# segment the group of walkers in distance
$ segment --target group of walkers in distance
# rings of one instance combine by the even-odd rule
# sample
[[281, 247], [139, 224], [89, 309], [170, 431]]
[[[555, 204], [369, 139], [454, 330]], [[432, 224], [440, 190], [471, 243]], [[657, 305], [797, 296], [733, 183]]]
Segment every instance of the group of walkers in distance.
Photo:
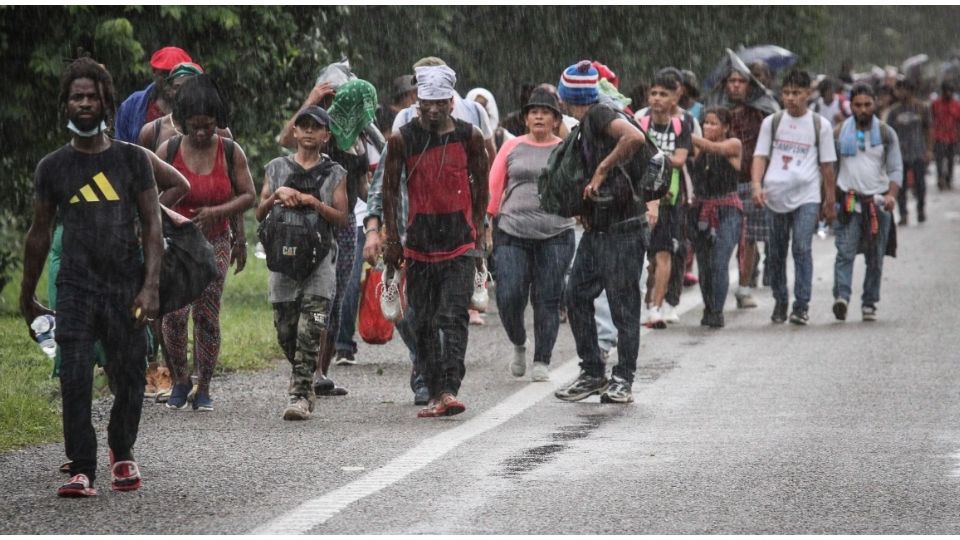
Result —
[[[930, 106], [918, 98], [916, 81], [908, 78], [843, 83], [792, 69], [777, 83], [763, 63], [747, 66], [733, 55], [717, 86], [702, 97], [694, 73], [668, 66], [657, 71], [650, 84], [624, 96], [616, 72], [598, 61], [580, 61], [560, 71], [558, 82], [524, 85], [521, 108], [501, 119], [493, 93], [479, 87], [460, 97], [455, 70], [438, 57], [423, 57], [394, 82], [388, 102], [380, 105], [376, 88], [341, 65], [329, 66], [276, 139], [288, 151], [266, 164], [258, 202], [245, 153], [228, 127], [227, 105], [214, 80], [182, 49], [165, 46], [150, 58], [154, 81], [119, 104], [108, 69], [87, 57], [70, 63], [62, 76], [59, 103], [69, 120], [70, 142], [41, 160], [35, 174], [35, 216], [27, 234], [20, 308], [28, 324], [41, 314], [55, 314], [68, 480], [57, 492], [62, 496], [95, 496], [97, 442], [91, 419], [93, 363], [104, 365], [114, 397], [108, 434], [112, 490], [137, 490], [143, 481], [133, 455], [144, 400], [146, 363], [162, 351], [173, 384], [149, 390], [171, 409], [214, 410], [211, 383], [221, 348], [219, 308], [229, 266], [244, 270], [248, 249], [242, 215], [252, 207], [262, 228], [284, 219], [301, 219], [313, 236], [312, 259], [269, 271], [267, 289], [279, 345], [292, 368], [282, 418], [308, 420], [319, 396], [347, 395], [329, 376], [329, 366], [357, 363], [356, 324], [363, 262], [405, 274], [405, 308], [395, 325], [410, 355], [412, 396], [421, 418], [455, 415], [467, 410], [460, 394], [470, 324], [485, 323], [473, 296], [491, 283], [512, 354], [506, 366], [513, 376], [549, 382], [552, 351], [564, 320], [573, 334], [582, 373], [554, 393], [560, 400], [577, 401], [598, 394], [602, 403], [631, 403], [642, 326], [661, 330], [679, 322], [677, 307], [685, 288], [699, 283], [703, 304], [701, 326], [723, 329], [731, 259], [737, 253], [736, 309], [757, 308], [757, 287], [769, 284], [774, 300], [772, 322], [809, 323], [813, 272], [812, 239], [825, 224], [836, 234], [832, 314], [842, 322], [849, 315], [854, 257], [863, 252], [866, 265], [860, 308], [863, 321], [877, 320], [884, 255], [896, 254], [894, 207], [907, 225], [907, 186], [915, 190], [917, 222], [925, 221], [925, 170], [935, 155], [940, 189], [951, 189], [960, 110], [948, 81]], [[212, 248], [215, 277], [187, 305], [161, 311], [160, 276], [164, 250], [161, 217], [194, 224]], [[552, 173], [569, 163], [578, 170], [574, 216], [548, 212], [542, 203]], [[49, 252], [50, 308], [35, 300], [36, 287]], [[638, 178], [660, 162], [663, 191], [655, 194]], [[533, 306], [533, 342], [523, 322], [528, 300]], [[793, 303], [787, 283], [787, 252], [794, 260]], [[188, 367], [188, 322], [193, 317], [193, 371]], [[281, 255], [295, 256], [295, 250], [284, 244]]]

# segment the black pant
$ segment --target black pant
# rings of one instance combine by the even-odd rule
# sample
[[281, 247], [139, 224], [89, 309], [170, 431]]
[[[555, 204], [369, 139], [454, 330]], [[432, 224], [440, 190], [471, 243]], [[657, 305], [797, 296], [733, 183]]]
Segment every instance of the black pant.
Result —
[[950, 143], [934, 142], [934, 153], [938, 178], [938, 185], [941, 189], [951, 187], [954, 167], [954, 161], [955, 145]]
[[415, 312], [414, 331], [417, 348], [417, 372], [422, 375], [432, 397], [437, 398], [442, 393], [447, 392], [454, 395], [458, 393], [465, 370], [465, 353], [467, 344], [469, 316], [467, 312], [472, 294], [476, 269], [475, 257], [461, 256], [454, 259], [435, 263], [408, 260], [406, 274], [406, 293], [408, 302]]
[[925, 181], [926, 164], [921, 160], [917, 160], [903, 163], [903, 185], [898, 194], [898, 205], [901, 218], [906, 218], [908, 214], [907, 206], [908, 176], [908, 171], [913, 171], [913, 187], [918, 215], [924, 213], [926, 188]]
[[133, 459], [132, 450], [137, 437], [142, 408], [148, 347], [145, 328], [135, 328], [131, 311], [132, 295], [112, 295], [96, 294], [66, 286], [60, 286], [56, 317], [56, 340], [60, 348], [61, 358], [60, 381], [63, 406], [63, 427], [66, 456], [72, 461], [71, 474], [84, 473], [93, 481], [96, 475], [97, 440], [91, 417], [94, 352], [94, 344], [98, 339], [103, 345], [107, 359], [105, 368], [114, 398], [108, 428], [108, 444], [117, 461]]

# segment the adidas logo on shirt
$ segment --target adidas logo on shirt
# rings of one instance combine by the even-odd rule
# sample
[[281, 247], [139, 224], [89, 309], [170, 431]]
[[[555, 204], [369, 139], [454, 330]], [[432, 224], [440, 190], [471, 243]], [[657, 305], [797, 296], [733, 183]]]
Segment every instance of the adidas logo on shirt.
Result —
[[[102, 200], [109, 201], [119, 201], [120, 198], [110, 182], [103, 172], [101, 172], [94, 176], [92, 184], [87, 184], [80, 188], [79, 194], [73, 196], [70, 200], [70, 204], [76, 204], [82, 201], [89, 203], [96, 203]], [[99, 192], [93, 188], [94, 185], [99, 188]]]

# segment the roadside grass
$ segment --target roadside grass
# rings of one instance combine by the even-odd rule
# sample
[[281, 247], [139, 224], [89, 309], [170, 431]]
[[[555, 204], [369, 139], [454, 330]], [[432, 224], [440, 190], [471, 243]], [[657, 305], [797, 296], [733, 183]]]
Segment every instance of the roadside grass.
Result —
[[[0, 295], [0, 452], [31, 445], [62, 441], [59, 389], [59, 382], [51, 377], [53, 363], [30, 338], [25, 325], [18, 312], [18, 299], [21, 276], [18, 272]], [[217, 373], [264, 369], [272, 365], [274, 359], [282, 356], [273, 327], [272, 309], [267, 300], [267, 271], [265, 261], [253, 257], [253, 242], [249, 248], [246, 268], [236, 276], [230, 267], [222, 302], [221, 315], [222, 341]], [[37, 289], [37, 298], [46, 305], [47, 279], [45, 270]], [[105, 384], [97, 384], [105, 396]], [[248, 223], [248, 232], [256, 227]], [[188, 349], [192, 357], [192, 344]]]

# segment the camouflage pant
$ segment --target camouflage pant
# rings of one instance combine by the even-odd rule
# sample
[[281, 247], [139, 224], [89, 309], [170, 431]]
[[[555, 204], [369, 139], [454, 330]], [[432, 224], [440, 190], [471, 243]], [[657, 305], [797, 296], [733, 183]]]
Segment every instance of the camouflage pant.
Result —
[[274, 325], [277, 332], [278, 341], [286, 357], [292, 366], [292, 371], [288, 391], [290, 395], [308, 397], [312, 390], [312, 377], [316, 368], [322, 333], [327, 327], [330, 300], [319, 296], [307, 295], [294, 302], [274, 303]]

